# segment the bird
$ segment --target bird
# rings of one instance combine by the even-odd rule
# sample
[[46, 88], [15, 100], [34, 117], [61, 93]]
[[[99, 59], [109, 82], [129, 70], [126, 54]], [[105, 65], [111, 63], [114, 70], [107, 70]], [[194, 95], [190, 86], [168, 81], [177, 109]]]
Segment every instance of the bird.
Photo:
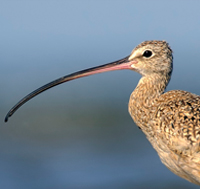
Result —
[[128, 110], [133, 120], [146, 136], [146, 137], [157, 152], [163, 164], [170, 170], [177, 175], [195, 184], [200, 185], [200, 96], [186, 91], [178, 90], [165, 91], [171, 77], [173, 68], [173, 53], [171, 48], [167, 42], [163, 40], [153, 40], [149, 41], [145, 41], [135, 47], [129, 56], [113, 62], [76, 72], [57, 79], [37, 89], [20, 100], [7, 114], [4, 121], [7, 122], [9, 117], [12, 116], [15, 111], [25, 103], [37, 95], [48, 89], [65, 82], [79, 78], [91, 75], [108, 71], [127, 69], [140, 73], [141, 77], [135, 89], [130, 96], [128, 107]]

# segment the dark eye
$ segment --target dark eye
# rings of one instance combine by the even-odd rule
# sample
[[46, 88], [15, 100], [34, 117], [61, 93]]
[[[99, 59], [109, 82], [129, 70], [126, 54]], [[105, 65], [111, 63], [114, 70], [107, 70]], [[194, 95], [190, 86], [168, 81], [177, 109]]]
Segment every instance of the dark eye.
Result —
[[147, 58], [151, 57], [152, 55], [152, 51], [148, 50], [146, 50], [145, 52], [144, 50], [143, 56]]

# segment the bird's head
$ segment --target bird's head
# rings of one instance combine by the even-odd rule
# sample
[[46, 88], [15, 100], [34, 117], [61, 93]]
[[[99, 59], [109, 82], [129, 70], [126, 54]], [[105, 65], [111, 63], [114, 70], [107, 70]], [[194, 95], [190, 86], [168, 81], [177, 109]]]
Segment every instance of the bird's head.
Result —
[[171, 74], [172, 70], [172, 64], [173, 60], [172, 51], [167, 42], [165, 41], [146, 41], [136, 46], [138, 47], [134, 48], [131, 54], [128, 59], [130, 61], [134, 63], [131, 65], [132, 69], [144, 76], [149, 75], [155, 73], [167, 74]]

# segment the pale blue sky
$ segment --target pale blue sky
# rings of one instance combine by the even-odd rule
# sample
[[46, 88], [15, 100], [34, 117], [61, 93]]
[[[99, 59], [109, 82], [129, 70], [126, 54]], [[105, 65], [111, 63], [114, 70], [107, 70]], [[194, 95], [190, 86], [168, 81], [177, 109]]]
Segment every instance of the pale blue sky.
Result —
[[[104, 1], [81, 0], [69, 1], [24, 1], [2, 1], [0, 8], [1, 38], [1, 62], [2, 68], [0, 72], [1, 78], [1, 85], [4, 89], [2, 93], [4, 102], [14, 102], [20, 97], [47, 82], [69, 73], [82, 69], [112, 61], [119, 59], [129, 54], [133, 48], [141, 42], [145, 40], [159, 39], [168, 41], [174, 51], [174, 71], [171, 85], [177, 88], [192, 89], [185, 87], [181, 81], [185, 80], [192, 84], [196, 75], [198, 77], [199, 64], [198, 64], [200, 44], [200, 13], [199, 9], [200, 5], [200, 1], [118, 1], [114, 0]], [[101, 76], [94, 76], [83, 83], [85, 87], [90, 81], [94, 88], [98, 83], [98, 87], [105, 87], [112, 92], [111, 87], [113, 83], [109, 84], [109, 78], [114, 80], [120, 77], [120, 81], [116, 80], [122, 84], [129, 83], [132, 78], [133, 88], [134, 88], [139, 78], [138, 74], [123, 71], [120, 73], [107, 73]], [[13, 92], [17, 95], [16, 100], [13, 95], [8, 95]], [[69, 89], [66, 86], [61, 88]], [[103, 81], [104, 77], [107, 81]]]

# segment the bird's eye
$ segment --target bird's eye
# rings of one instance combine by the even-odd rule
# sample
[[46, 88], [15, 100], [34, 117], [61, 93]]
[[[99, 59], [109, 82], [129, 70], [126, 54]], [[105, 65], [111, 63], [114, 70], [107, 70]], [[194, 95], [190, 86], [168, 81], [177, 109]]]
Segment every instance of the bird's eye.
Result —
[[145, 52], [144, 50], [143, 56], [147, 58], [151, 57], [153, 53], [151, 52], [153, 51], [147, 50]]

